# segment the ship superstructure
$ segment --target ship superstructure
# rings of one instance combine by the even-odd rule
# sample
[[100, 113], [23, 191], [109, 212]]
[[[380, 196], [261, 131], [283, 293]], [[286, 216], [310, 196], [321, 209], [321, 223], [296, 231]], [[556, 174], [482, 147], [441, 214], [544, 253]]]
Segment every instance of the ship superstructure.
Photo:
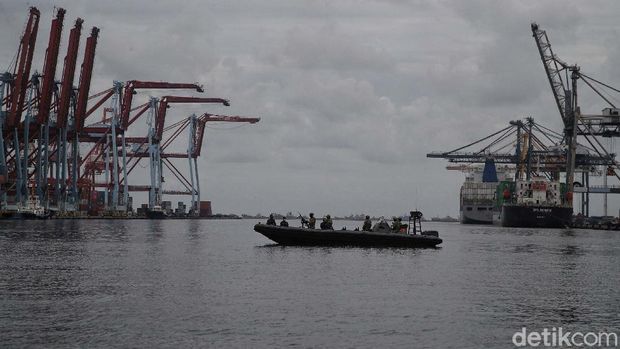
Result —
[[498, 169], [492, 159], [488, 159], [485, 163], [484, 167], [468, 167], [467, 175], [460, 191], [460, 222], [464, 224], [488, 224], [499, 223], [500, 207], [497, 201], [497, 189], [500, 181], [510, 181], [510, 175], [513, 170], [505, 166]]
[[[484, 169], [471, 172], [462, 186], [460, 196], [461, 222], [482, 224], [501, 223], [506, 226], [553, 226], [562, 227], [570, 223], [572, 212], [572, 191], [568, 190], [566, 184], [559, 185], [561, 176], [566, 171], [567, 145], [561, 141], [563, 136], [537, 123], [531, 118], [526, 118], [525, 122], [520, 120], [511, 121], [509, 126], [490, 135], [464, 146], [447, 152], [429, 153], [426, 157], [437, 158], [444, 158], [454, 163], [465, 163], [470, 165], [449, 166], [448, 169], [477, 166], [473, 164], [485, 162]], [[584, 151], [576, 151], [575, 162], [579, 171], [595, 171], [597, 166], [607, 166], [614, 161], [614, 154], [599, 154], [581, 146], [576, 147]], [[499, 176], [495, 164], [509, 168], [512, 175], [505, 173]], [[541, 210], [532, 210], [537, 204]], [[479, 149], [472, 149], [475, 145]]]
[[530, 179], [516, 181], [512, 193], [506, 188], [503, 195], [505, 199], [502, 205], [501, 216], [501, 225], [507, 227], [566, 227], [570, 225], [573, 210], [571, 205], [572, 197], [566, 190], [566, 185], [557, 181], [551, 181], [544, 177], [533, 177]]

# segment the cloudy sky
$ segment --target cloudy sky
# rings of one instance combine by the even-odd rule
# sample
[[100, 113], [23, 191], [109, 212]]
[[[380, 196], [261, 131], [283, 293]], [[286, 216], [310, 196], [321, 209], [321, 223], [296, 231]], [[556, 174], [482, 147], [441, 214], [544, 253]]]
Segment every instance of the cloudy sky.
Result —
[[[616, 1], [447, 1], [366, 0], [314, 1], [267, 0], [261, 1], [29, 1], [0, 0], [0, 69], [6, 69], [14, 56], [27, 15], [28, 4], [37, 6], [42, 12], [35, 63], [40, 71], [55, 5], [67, 9], [60, 58], [65, 56], [68, 32], [77, 17], [85, 19], [81, 50], [92, 25], [101, 28], [91, 93], [109, 88], [114, 80], [148, 80], [204, 83], [207, 96], [229, 98], [232, 107], [174, 107], [167, 116], [171, 123], [193, 113], [208, 112], [262, 117], [260, 124], [232, 128], [230, 123], [208, 128], [200, 164], [203, 199], [212, 200], [215, 212], [245, 213], [294, 211], [338, 214], [361, 213], [394, 215], [418, 207], [428, 216], [458, 215], [458, 193], [464, 174], [445, 170], [445, 160], [425, 158], [428, 152], [456, 148], [506, 126], [508, 121], [529, 116], [559, 131], [562, 125], [529, 27], [533, 20], [547, 31], [556, 54], [569, 63], [578, 63], [586, 74], [620, 86], [620, 68], [614, 63], [620, 58], [619, 23], [620, 4]], [[584, 90], [581, 99], [582, 111], [594, 114], [605, 106]], [[594, 214], [602, 214], [602, 197], [594, 197]], [[136, 103], [149, 97], [148, 91], [139, 93]], [[181, 188], [171, 180], [165, 184], [170, 189]], [[617, 200], [609, 204], [617, 211], [619, 205]], [[180, 152], [186, 149], [182, 142], [176, 146]], [[143, 125], [132, 131], [141, 134]]]

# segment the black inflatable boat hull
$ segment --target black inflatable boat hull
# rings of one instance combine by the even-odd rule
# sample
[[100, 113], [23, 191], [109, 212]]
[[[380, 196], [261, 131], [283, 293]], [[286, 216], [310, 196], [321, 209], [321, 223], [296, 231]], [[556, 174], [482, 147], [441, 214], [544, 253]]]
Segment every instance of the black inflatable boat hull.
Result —
[[424, 248], [435, 247], [443, 242], [441, 238], [435, 236], [411, 235], [400, 233], [366, 232], [362, 231], [342, 230], [325, 230], [274, 226], [262, 224], [255, 224], [254, 230], [275, 242], [282, 245], [307, 246], [352, 246], [375, 247], [391, 247]]

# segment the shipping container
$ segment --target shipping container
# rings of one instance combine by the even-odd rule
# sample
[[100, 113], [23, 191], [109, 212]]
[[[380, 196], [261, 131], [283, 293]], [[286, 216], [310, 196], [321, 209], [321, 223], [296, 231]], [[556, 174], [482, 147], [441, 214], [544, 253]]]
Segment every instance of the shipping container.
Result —
[[205, 217], [212, 216], [212, 212], [211, 201], [200, 201], [199, 212], [200, 217]]

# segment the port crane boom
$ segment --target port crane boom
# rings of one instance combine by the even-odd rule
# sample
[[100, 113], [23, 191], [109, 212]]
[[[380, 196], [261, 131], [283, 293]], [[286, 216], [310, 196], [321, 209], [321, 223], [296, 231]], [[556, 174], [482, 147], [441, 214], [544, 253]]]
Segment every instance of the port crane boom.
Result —
[[126, 129], [129, 125], [129, 115], [131, 111], [131, 106], [134, 94], [136, 89], [184, 89], [195, 90], [198, 92], [204, 92], [203, 86], [195, 83], [177, 83], [150, 81], [146, 81], [130, 80], [125, 84], [124, 93], [122, 101], [121, 124], [122, 129]]
[[[601, 156], [611, 159], [606, 172], [611, 174], [620, 179], [617, 169], [619, 167], [612, 154], [606, 150], [597, 137], [620, 137], [620, 110], [612, 103], [610, 98], [598, 89], [604, 88], [611, 92], [620, 93], [620, 90], [591, 77], [583, 73], [578, 65], [568, 65], [554, 54], [546, 32], [535, 23], [531, 23], [531, 28], [534, 38], [562, 120], [564, 125], [564, 141], [567, 146], [566, 182], [570, 192], [574, 191], [574, 175], [576, 164], [575, 159], [576, 155], [577, 137], [582, 135], [593, 149]], [[579, 79], [610, 106], [599, 115], [582, 115], [578, 102], [577, 83]], [[588, 198], [582, 194], [582, 212], [588, 214]], [[607, 194], [604, 196], [604, 214], [607, 215]], [[604, 175], [604, 186], [607, 187], [607, 175]], [[581, 181], [588, 183], [589, 179], [585, 177]], [[569, 73], [571, 82], [569, 86]], [[587, 172], [582, 175], [587, 177]]]
[[[575, 167], [575, 156], [577, 141], [577, 121], [579, 117], [579, 110], [577, 106], [577, 81], [579, 78], [579, 67], [575, 65], [570, 66], [555, 56], [545, 31], [540, 29], [536, 23], [531, 23], [531, 29], [546, 73], [561, 117], [564, 125], [565, 143], [567, 147], [566, 182], [569, 192], [573, 192], [574, 175]], [[571, 86], [568, 85], [568, 72], [570, 72]], [[565, 79], [562, 78], [562, 74], [565, 74]]]
[[52, 27], [51, 27], [48, 47], [46, 51], [46, 56], [43, 71], [43, 79], [41, 85], [41, 90], [37, 123], [42, 124], [46, 122], [49, 116], [52, 97], [55, 74], [56, 71], [64, 16], [66, 11], [60, 7], [57, 12], [56, 18], [52, 22]]
[[572, 98], [568, 72], [579, 71], [579, 67], [575, 65], [571, 66], [560, 59], [554, 54], [546, 32], [539, 28], [538, 24], [532, 22], [531, 28], [545, 71], [551, 87], [558, 110], [565, 126], [568, 127], [572, 125], [571, 116], [572, 118]]
[[99, 31], [98, 27], [93, 27], [91, 31], [91, 35], [87, 38], [84, 59], [81, 68], [75, 115], [75, 126], [76, 132], [81, 132], [84, 126], [84, 122], [86, 117], [86, 111], [89, 93], [90, 89], [90, 85], [94, 63], [95, 53]]
[[[487, 159], [491, 158], [497, 163], [516, 165], [518, 172], [542, 172], [556, 178], [559, 176], [559, 172], [566, 170], [566, 153], [563, 149], [560, 135], [539, 124], [529, 117], [525, 123], [519, 120], [510, 122], [509, 126], [468, 144], [449, 151], [428, 153], [427, 158], [443, 158], [452, 163], [485, 163]], [[593, 166], [608, 165], [613, 162], [613, 155], [604, 156], [588, 153], [577, 156], [577, 165], [581, 170], [590, 171]], [[523, 167], [530, 168], [526, 171]]]
[[[5, 72], [0, 72], [0, 216], [20, 215], [24, 209], [35, 207], [35, 211], [59, 217], [90, 215], [102, 215], [127, 216], [132, 215], [132, 200], [128, 195], [130, 189], [158, 188], [156, 193], [193, 194], [192, 207], [198, 208], [199, 188], [186, 179], [170, 160], [176, 157], [188, 158], [195, 163], [199, 153], [206, 121], [251, 122], [258, 121], [237, 117], [215, 116], [194, 117], [194, 128], [189, 137], [192, 143], [183, 154], [176, 149], [177, 144], [167, 152], [168, 138], [162, 143], [167, 108], [173, 103], [214, 103], [229, 106], [228, 100], [220, 98], [198, 98], [190, 96], [167, 96], [160, 99], [156, 98], [138, 106], [131, 105], [139, 91], [175, 89], [205, 92], [201, 84], [132, 80], [114, 81], [111, 88], [90, 95], [99, 32], [99, 28], [93, 27], [85, 41], [85, 47], [77, 84], [77, 61], [80, 49], [83, 20], [78, 17], [69, 32], [67, 42], [63, 43], [63, 25], [67, 11], [63, 7], [54, 10], [41, 74], [33, 65], [41, 12], [35, 7], [29, 7], [25, 25], [20, 34], [14, 60]], [[151, 165], [156, 171], [157, 186], [129, 186], [128, 174], [145, 154], [151, 158]], [[164, 164], [173, 174], [181, 174], [179, 181], [188, 187], [187, 191], [159, 190], [163, 177], [159, 175]], [[148, 135], [136, 136], [135, 131], [142, 132], [135, 122], [147, 113]], [[61, 73], [59, 65], [59, 51], [64, 44], [66, 52]], [[130, 168], [127, 160], [128, 146], [130, 142], [132, 160], [136, 160]], [[99, 120], [92, 122], [86, 120], [96, 112], [102, 112]], [[186, 129], [192, 120], [183, 120]], [[176, 129], [173, 139], [182, 132]]]
[[18, 61], [15, 65], [13, 74], [11, 79], [13, 83], [9, 90], [8, 103], [8, 111], [6, 121], [6, 125], [8, 129], [12, 129], [20, 122], [26, 96], [26, 92], [28, 85], [38, 30], [38, 25], [40, 17], [40, 11], [35, 7], [31, 7], [27, 24], [21, 39], [18, 51]]

